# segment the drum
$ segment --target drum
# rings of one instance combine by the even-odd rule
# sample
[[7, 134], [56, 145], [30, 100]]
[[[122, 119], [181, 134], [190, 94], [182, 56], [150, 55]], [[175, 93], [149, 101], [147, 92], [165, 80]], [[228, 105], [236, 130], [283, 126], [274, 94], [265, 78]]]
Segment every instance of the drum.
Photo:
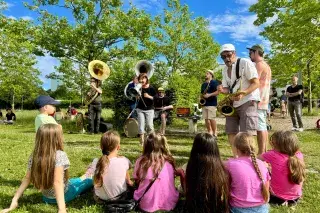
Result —
[[132, 118], [128, 118], [125, 122], [124, 127], [124, 132], [127, 137], [137, 137], [138, 133], [139, 133], [138, 128], [138, 121], [136, 119]]

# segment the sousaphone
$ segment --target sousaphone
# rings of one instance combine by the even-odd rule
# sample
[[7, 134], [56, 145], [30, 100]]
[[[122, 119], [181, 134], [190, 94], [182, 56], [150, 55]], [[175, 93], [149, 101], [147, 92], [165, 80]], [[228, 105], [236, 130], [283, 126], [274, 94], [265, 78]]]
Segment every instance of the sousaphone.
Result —
[[[99, 60], [94, 60], [89, 63], [88, 68], [90, 74], [92, 78], [97, 79], [95, 80], [100, 81], [100, 83], [105, 80], [110, 76], [110, 69], [107, 64]], [[100, 94], [94, 89], [92, 87], [88, 92], [86, 97], [84, 101], [84, 104], [87, 106]]]

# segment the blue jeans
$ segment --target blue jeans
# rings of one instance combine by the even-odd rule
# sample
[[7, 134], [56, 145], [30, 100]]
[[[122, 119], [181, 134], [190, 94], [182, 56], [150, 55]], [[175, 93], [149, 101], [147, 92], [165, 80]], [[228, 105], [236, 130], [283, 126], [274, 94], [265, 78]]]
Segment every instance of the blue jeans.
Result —
[[138, 118], [139, 134], [144, 134], [145, 132], [145, 126], [148, 134], [154, 131], [153, 118], [154, 120], [154, 110], [142, 110], [137, 108], [136, 110], [137, 112]]
[[231, 213], [267, 213], [269, 212], [269, 208], [268, 204], [264, 204], [264, 205], [253, 207], [242, 208], [238, 207], [232, 207], [231, 205]]
[[[73, 179], [69, 179], [69, 183], [68, 190], [64, 193], [65, 202], [68, 202], [74, 199], [81, 194], [93, 188], [93, 180], [91, 179], [86, 179], [82, 180], [79, 178], [71, 178]], [[52, 198], [48, 198], [44, 196], [42, 197], [44, 202], [50, 204], [55, 204], [57, 203], [56, 199]]]

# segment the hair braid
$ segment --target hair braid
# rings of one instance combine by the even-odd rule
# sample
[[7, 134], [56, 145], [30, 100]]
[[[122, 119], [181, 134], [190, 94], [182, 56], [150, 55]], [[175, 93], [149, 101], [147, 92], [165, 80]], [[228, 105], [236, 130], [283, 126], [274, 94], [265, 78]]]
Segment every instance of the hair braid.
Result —
[[254, 153], [252, 148], [251, 145], [248, 144], [250, 152], [250, 156], [254, 167], [259, 177], [262, 182], [262, 194], [265, 202], [268, 202], [269, 198], [269, 191], [265, 185], [265, 180], [263, 178], [256, 159], [255, 153]]

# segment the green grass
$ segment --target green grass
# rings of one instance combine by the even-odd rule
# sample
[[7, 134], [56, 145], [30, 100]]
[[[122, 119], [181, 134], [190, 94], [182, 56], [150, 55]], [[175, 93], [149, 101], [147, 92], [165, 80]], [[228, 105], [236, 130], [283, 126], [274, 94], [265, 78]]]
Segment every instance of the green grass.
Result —
[[[14, 194], [26, 172], [27, 160], [33, 148], [35, 135], [34, 128], [34, 119], [37, 113], [36, 111], [15, 112], [19, 121], [14, 125], [0, 125], [0, 151], [1, 155], [0, 174], [0, 209], [8, 207]], [[304, 213], [308, 212], [313, 213], [320, 212], [320, 177], [318, 172], [320, 171], [320, 160], [319, 155], [320, 145], [319, 140], [320, 132], [315, 130], [310, 130], [302, 133], [298, 133], [307, 166], [311, 172], [307, 174], [307, 179], [304, 185], [303, 198], [295, 210], [284, 207], [271, 206], [271, 212], [299, 212]], [[100, 135], [72, 134], [68, 134], [69, 130], [64, 126], [64, 139], [65, 149], [71, 162], [70, 173], [70, 177], [75, 177], [83, 174], [87, 165], [91, 162], [93, 158], [100, 156], [99, 143]], [[48, 205], [43, 203], [41, 199], [41, 193], [37, 191], [34, 187], [30, 186], [19, 201], [19, 208], [14, 212], [56, 212], [58, 208], [54, 205]], [[168, 136], [170, 148], [177, 162], [178, 166], [187, 162], [193, 139], [191, 135], [182, 135], [178, 136]], [[68, 212], [103, 212], [101, 207], [95, 203], [92, 197], [92, 193], [88, 193], [67, 204]], [[121, 154], [130, 159], [132, 163], [136, 160], [141, 151], [137, 138], [129, 138], [121, 137]], [[220, 134], [218, 143], [223, 160], [231, 157], [231, 150], [227, 142], [227, 138], [225, 134]], [[183, 129], [188, 129], [188, 123], [176, 118], [170, 128]], [[103, 115], [107, 120], [111, 118], [111, 110], [104, 110]], [[219, 126], [222, 132], [223, 126]], [[69, 123], [69, 128], [73, 125]], [[203, 129], [202, 124], [199, 129]]]

